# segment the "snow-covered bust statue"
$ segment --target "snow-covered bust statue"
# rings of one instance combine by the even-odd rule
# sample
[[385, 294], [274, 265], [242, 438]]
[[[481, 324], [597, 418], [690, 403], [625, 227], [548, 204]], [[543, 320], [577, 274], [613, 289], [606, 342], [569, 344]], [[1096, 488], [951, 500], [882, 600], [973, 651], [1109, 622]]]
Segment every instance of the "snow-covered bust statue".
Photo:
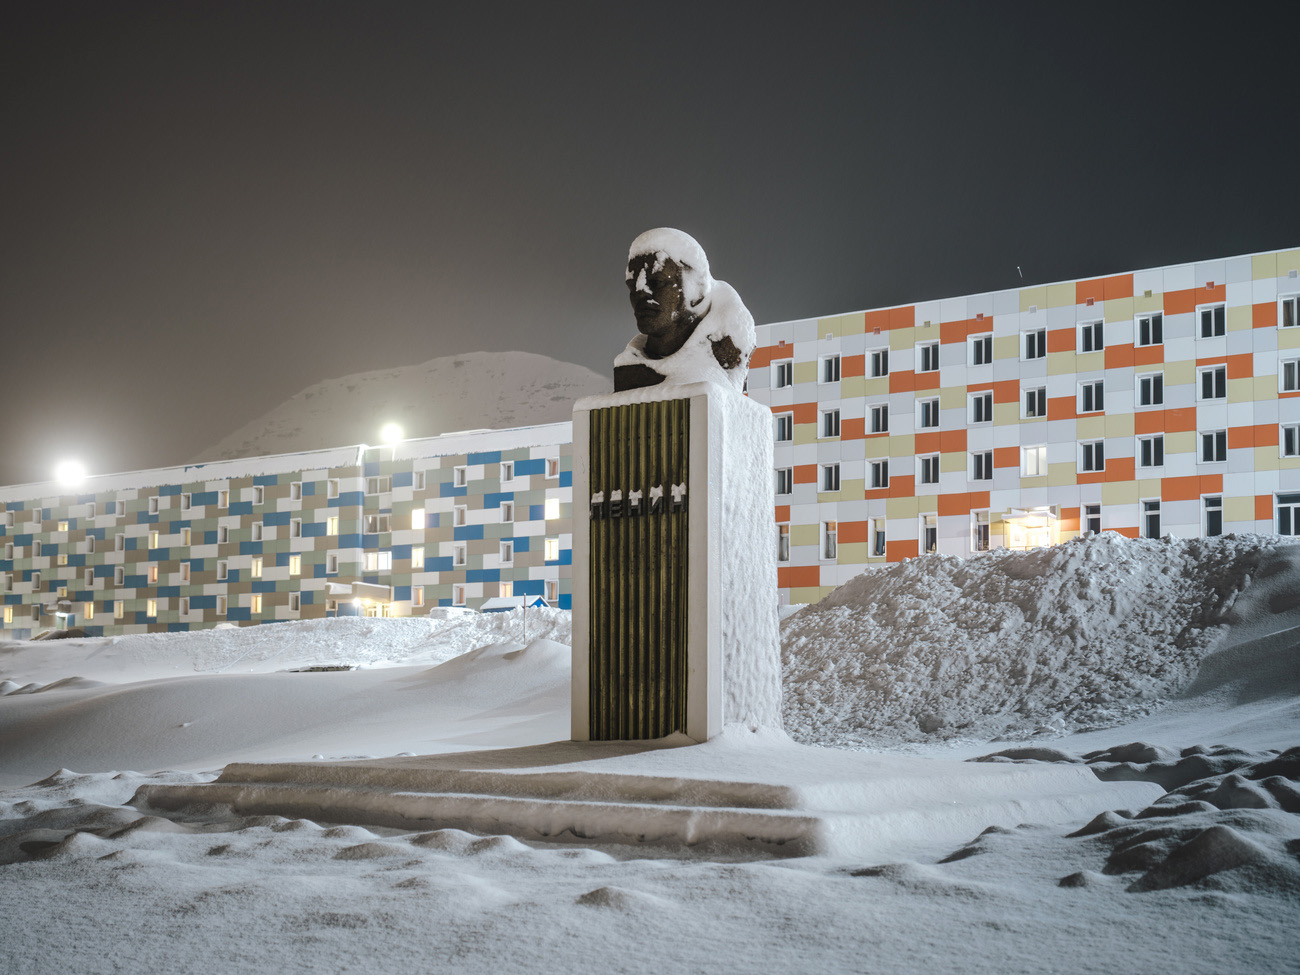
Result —
[[639, 235], [629, 249], [626, 279], [639, 333], [615, 360], [614, 379], [616, 391], [663, 384], [674, 385], [706, 381], [743, 390], [756, 339], [753, 319], [733, 287], [711, 277], [707, 258], [701, 246], [689, 234], [670, 228], [658, 228]]

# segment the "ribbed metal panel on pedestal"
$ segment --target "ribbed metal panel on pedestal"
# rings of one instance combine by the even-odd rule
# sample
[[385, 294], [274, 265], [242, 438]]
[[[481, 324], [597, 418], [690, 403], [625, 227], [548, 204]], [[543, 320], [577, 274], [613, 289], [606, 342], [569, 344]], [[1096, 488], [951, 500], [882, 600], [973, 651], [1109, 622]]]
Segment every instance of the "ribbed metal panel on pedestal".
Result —
[[[603, 504], [592, 504], [589, 543], [590, 739], [595, 740], [651, 739], [686, 730], [687, 674], [687, 509], [683, 492], [688, 481], [689, 399], [679, 399], [596, 409], [590, 412], [590, 489], [603, 495]], [[633, 492], [640, 492], [640, 505], [631, 505]], [[681, 486], [674, 504], [673, 485]], [[617, 490], [622, 499], [611, 500]]]

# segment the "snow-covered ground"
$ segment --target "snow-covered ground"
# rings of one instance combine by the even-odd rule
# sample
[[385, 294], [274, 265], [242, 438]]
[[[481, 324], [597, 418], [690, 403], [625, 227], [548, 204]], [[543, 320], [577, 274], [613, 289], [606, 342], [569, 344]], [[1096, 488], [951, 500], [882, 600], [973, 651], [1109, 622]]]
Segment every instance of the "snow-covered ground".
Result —
[[[0, 644], [0, 935], [6, 972], [101, 972], [164, 967], [180, 972], [315, 971], [551, 971], [1138, 972], [1297, 971], [1300, 889], [1300, 547], [1266, 539], [1142, 542], [1103, 536], [1052, 549], [969, 560], [921, 559], [865, 576], [783, 623], [787, 727], [804, 743], [865, 745], [922, 764], [931, 756], [1088, 766], [1103, 780], [1145, 779], [1167, 793], [1152, 806], [1104, 813], [1091, 822], [1045, 822], [995, 828], [897, 860], [709, 856], [687, 849], [532, 843], [447, 829], [413, 832], [234, 814], [222, 806], [167, 813], [130, 802], [142, 784], [207, 781], [230, 760], [340, 759], [539, 744], [568, 738], [568, 618], [530, 610], [526, 644], [519, 613], [451, 620], [343, 620], [116, 639]], [[345, 665], [356, 670], [303, 672], [302, 667]], [[956, 782], [943, 802], [963, 802]]]

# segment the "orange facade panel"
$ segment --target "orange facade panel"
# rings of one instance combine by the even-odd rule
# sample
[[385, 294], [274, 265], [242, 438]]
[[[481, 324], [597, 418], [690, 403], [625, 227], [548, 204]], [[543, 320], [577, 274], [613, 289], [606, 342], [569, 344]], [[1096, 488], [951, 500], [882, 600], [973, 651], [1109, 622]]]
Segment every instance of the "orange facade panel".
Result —
[[790, 519], [790, 505], [779, 505], [775, 506], [775, 521], [778, 523], [787, 523]]
[[843, 544], [858, 543], [866, 543], [868, 539], [868, 521], [856, 521], [852, 522], [840, 521], [838, 525], [838, 541]]
[[1161, 480], [1161, 501], [1185, 501], [1198, 499], [1201, 492], [1201, 480], [1199, 476], [1187, 476], [1183, 477], [1166, 477]]
[[865, 438], [865, 418], [848, 418], [841, 421], [841, 440], [860, 440]]
[[965, 515], [969, 514], [971, 507], [970, 499], [971, 495], [967, 493], [941, 494], [938, 499], [938, 514], [942, 516]]
[[1277, 304], [1273, 302], [1252, 304], [1252, 327], [1257, 328], [1275, 327], [1277, 323]]
[[1273, 516], [1273, 499], [1272, 495], [1259, 495], [1255, 497], [1255, 516], [1256, 520], [1271, 520]]
[[818, 419], [818, 403], [809, 403], [795, 404], [789, 408], [793, 415], [793, 422], [797, 424], [816, 423]]
[[1151, 345], [1149, 346], [1134, 346], [1133, 351], [1132, 365], [1137, 366], [1157, 365], [1164, 362], [1164, 345]]
[[865, 355], [842, 356], [841, 365], [841, 378], [847, 378], [865, 376]]
[[1089, 300], [1098, 301], [1133, 297], [1133, 275], [1129, 273], [1084, 281], [1076, 282], [1076, 304], [1086, 304]]
[[964, 428], [955, 430], [940, 432], [940, 451], [945, 452], [965, 452], [967, 448], [967, 430]]
[[806, 465], [795, 465], [793, 468], [793, 479], [795, 484], [813, 483], [817, 482], [817, 464], [808, 464]]
[[1249, 353], [1240, 354], [1198, 358], [1196, 364], [1198, 368], [1208, 366], [1224, 364], [1227, 368], [1227, 377], [1231, 379], [1250, 378], [1253, 374], [1253, 356]]
[[1104, 365], [1107, 369], [1132, 367], [1134, 363], [1134, 346], [1130, 344], [1108, 345], [1104, 348]]
[[1047, 406], [1047, 416], [1049, 420], [1077, 419], [1077, 403], [1075, 395], [1062, 397], [1049, 398]]
[[994, 449], [994, 464], [995, 468], [1018, 468], [1020, 464], [1019, 452], [1020, 448], [1015, 446], [1010, 446], [1006, 447], [998, 447]]
[[1071, 327], [1047, 330], [1047, 351], [1051, 353], [1075, 351], [1076, 345], [1075, 329]]
[[889, 327], [893, 329], [914, 327], [915, 323], [915, 305], [909, 305], [889, 310]]
[[1135, 539], [1141, 536], [1138, 527], [1115, 527], [1117, 528], [1106, 529], [1112, 531], [1122, 536]]
[[913, 386], [915, 391], [932, 390], [936, 390], [940, 388], [940, 374], [937, 370], [932, 372], [913, 373]]
[[1135, 479], [1135, 457], [1119, 457], [1107, 459], [1104, 479], [1109, 482], [1122, 481], [1130, 481]]
[[793, 358], [793, 344], [788, 344], [783, 346], [767, 346], [756, 348], [750, 360], [750, 368], [759, 368], [770, 365], [772, 361]]
[[1191, 432], [1197, 430], [1197, 412], [1195, 407], [1164, 410], [1164, 432], [1170, 433], [1177, 432]]
[[917, 433], [914, 438], [914, 450], [916, 455], [933, 454], [941, 451], [941, 440], [942, 434], [938, 431], [928, 431], [930, 432]]
[[778, 566], [778, 584], [780, 588], [808, 588], [820, 586], [820, 566]]
[[891, 393], [911, 392], [915, 390], [915, 385], [914, 381], [915, 375], [913, 371], [907, 370], [905, 371], [890, 372], [889, 379], [889, 389]]
[[888, 492], [888, 497], [912, 497], [915, 493], [915, 478], [912, 474], [907, 476], [891, 477]]
[[1163, 309], [1166, 314], [1176, 314], [1194, 312], [1197, 305], [1216, 302], [1226, 301], [1226, 286], [1220, 282], [1208, 288], [1202, 286], [1184, 290], [1165, 292], [1163, 298]]
[[991, 318], [978, 318], [951, 322], [940, 322], [940, 344], [956, 344], [964, 342], [970, 335], [991, 332], [993, 323]]
[[897, 562], [906, 559], [919, 557], [919, 544], [916, 539], [908, 540], [886, 541], [886, 560], [890, 562]]
[[1066, 533], [1077, 532], [1081, 530], [1080, 508], [1076, 507], [1064, 507], [1060, 509], [1059, 528], [1062, 533]]

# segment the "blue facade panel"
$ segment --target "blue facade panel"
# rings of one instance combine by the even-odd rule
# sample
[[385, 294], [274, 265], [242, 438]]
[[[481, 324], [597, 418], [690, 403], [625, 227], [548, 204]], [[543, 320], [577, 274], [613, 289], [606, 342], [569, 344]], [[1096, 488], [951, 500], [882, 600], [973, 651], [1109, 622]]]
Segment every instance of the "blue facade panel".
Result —
[[322, 522], [304, 522], [302, 526], [302, 536], [306, 538], [325, 537], [327, 532], [327, 525]]
[[500, 571], [497, 569], [469, 569], [466, 574], [466, 579], [467, 583], [495, 583], [500, 582]]
[[337, 547], [342, 549], [362, 547], [362, 543], [363, 535], [356, 533], [344, 535], [339, 535], [339, 542]]
[[239, 543], [239, 555], [258, 555], [262, 554], [263, 548], [263, 542], [243, 541]]
[[545, 459], [541, 458], [535, 458], [531, 459], [521, 460], [515, 462], [515, 472], [516, 476], [531, 476], [544, 474], [545, 470]]
[[560, 472], [559, 483], [559, 487], [572, 487], [572, 470], [563, 470]]
[[529, 508], [528, 520], [535, 521], [545, 521], [545, 505], [530, 505]]
[[514, 492], [495, 492], [483, 494], [483, 508], [488, 509], [498, 507], [503, 502], [509, 502], [514, 500]]
[[467, 458], [467, 465], [492, 464], [499, 463], [501, 459], [501, 450], [475, 453], [470, 453]]
[[411, 586], [394, 586], [394, 599], [397, 601], [409, 601], [411, 598]]
[[439, 489], [439, 497], [463, 497], [467, 495], [467, 486], [455, 487], [452, 481], [440, 482]]
[[163, 485], [159, 487], [158, 492], [159, 496], [178, 496], [181, 492], [181, 485]]
[[238, 502], [232, 502], [229, 506], [228, 512], [230, 516], [245, 516], [253, 514], [253, 505], [251, 501], [240, 501]]
[[360, 506], [364, 504], [364, 493], [360, 491], [353, 491], [349, 492], [342, 492], [336, 497], [328, 500], [328, 507], [335, 507]]
[[409, 487], [413, 485], [413, 471], [400, 471], [393, 473], [391, 483], [392, 487]]
[[263, 524], [267, 526], [289, 526], [291, 512], [287, 511], [282, 512], [266, 512], [263, 516]]
[[270, 475], [261, 475], [255, 476], [253, 482], [255, 486], [275, 486], [279, 483], [278, 479], [279, 475], [272, 474]]
[[448, 556], [440, 557], [426, 558], [426, 571], [435, 572], [449, 572], [453, 570], [453, 564], [452, 557]]
[[484, 526], [480, 525], [466, 525], [453, 528], [453, 539], [457, 541], [466, 540], [481, 540], [484, 536]]
[[208, 491], [204, 492], [193, 493], [191, 501], [192, 505], [196, 507], [216, 505], [219, 499], [217, 491]]
[[544, 580], [514, 580], [513, 585], [513, 595], [520, 596], [524, 596], [533, 595], [540, 596], [544, 594]]
[[410, 559], [412, 546], [408, 543], [403, 545], [396, 545], [391, 547], [392, 557], [394, 561]]

